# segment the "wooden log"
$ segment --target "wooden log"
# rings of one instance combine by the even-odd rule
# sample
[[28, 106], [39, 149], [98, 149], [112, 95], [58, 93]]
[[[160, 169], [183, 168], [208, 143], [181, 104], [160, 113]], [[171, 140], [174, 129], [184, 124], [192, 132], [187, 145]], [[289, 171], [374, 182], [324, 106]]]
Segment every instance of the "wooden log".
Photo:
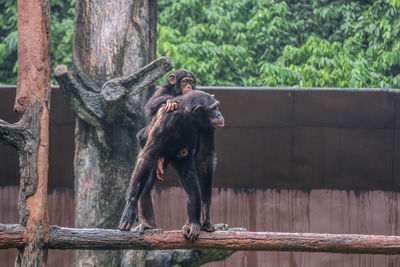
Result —
[[0, 249], [17, 248], [21, 247], [27, 243], [27, 238], [25, 234], [24, 233], [24, 229], [25, 229], [22, 225], [18, 224], [8, 225], [0, 224]]
[[[46, 266], [47, 248], [49, 229], [47, 207], [48, 162], [49, 150], [49, 125], [50, 87], [50, 0], [17, 0], [18, 20], [18, 74], [17, 87], [14, 108], [23, 118], [22, 122], [29, 122], [28, 126], [18, 123], [14, 125], [18, 131], [14, 133], [15, 139], [6, 137], [6, 142], [13, 144], [18, 149], [20, 166], [20, 182], [18, 208], [20, 223], [25, 226], [24, 231], [26, 242], [18, 251], [15, 266], [41, 267]], [[9, 125], [2, 125], [11, 130]]]
[[[198, 240], [192, 243], [186, 240], [180, 231], [164, 231], [158, 230], [146, 231], [143, 235], [133, 231], [125, 232], [109, 229], [77, 229], [52, 226], [48, 244], [50, 249], [82, 249], [89, 250], [105, 249], [109, 250], [128, 249], [146, 250], [193, 249], [213, 249], [236, 250], [269, 251], [325, 252], [332, 253], [359, 254], [400, 254], [400, 236], [345, 234], [298, 233], [257, 232], [229, 231], [217, 231], [213, 233], [202, 232]], [[0, 248], [7, 248], [20, 246], [23, 239], [24, 231], [23, 226], [0, 225]], [[16, 238], [21, 241], [16, 242]]]

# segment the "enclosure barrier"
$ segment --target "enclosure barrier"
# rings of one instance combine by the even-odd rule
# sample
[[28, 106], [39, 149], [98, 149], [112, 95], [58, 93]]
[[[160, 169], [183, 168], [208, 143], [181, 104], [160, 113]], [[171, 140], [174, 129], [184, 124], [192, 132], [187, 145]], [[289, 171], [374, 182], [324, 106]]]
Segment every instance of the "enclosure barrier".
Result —
[[[217, 231], [213, 233], [202, 232], [198, 240], [194, 242], [187, 241], [181, 231], [147, 230], [144, 235], [134, 231], [125, 232], [109, 229], [81, 229], [50, 226], [49, 241], [45, 244], [50, 249], [125, 249], [149, 250], [190, 249], [214, 249], [237, 250], [270, 251], [328, 252], [332, 253], [373, 254], [400, 254], [400, 236], [341, 234], [299, 233], [258, 232], [228, 231]], [[28, 241], [24, 233], [25, 228], [18, 224], [0, 224], [0, 249], [16, 248], [21, 247]]]

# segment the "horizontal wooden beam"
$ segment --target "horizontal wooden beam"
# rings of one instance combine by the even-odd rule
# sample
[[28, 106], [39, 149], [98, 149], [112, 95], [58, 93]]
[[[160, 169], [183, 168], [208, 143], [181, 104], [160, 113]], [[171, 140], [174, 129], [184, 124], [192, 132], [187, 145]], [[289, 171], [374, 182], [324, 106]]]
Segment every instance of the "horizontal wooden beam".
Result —
[[[180, 231], [147, 231], [142, 235], [133, 231], [123, 232], [118, 230], [104, 229], [77, 229], [52, 226], [48, 244], [50, 249], [131, 249], [142, 250], [155, 249], [159, 250], [180, 249], [216, 249], [239, 250], [268, 251], [326, 252], [331, 253], [360, 254], [400, 254], [400, 236], [344, 234], [298, 233], [259, 232], [225, 231], [217, 231], [213, 233], [202, 232], [198, 240], [192, 243], [186, 240]], [[24, 242], [24, 228], [19, 225], [0, 225], [0, 248], [20, 247]]]
[[25, 229], [26, 228], [19, 224], [0, 224], [0, 249], [16, 248], [25, 245], [27, 241], [27, 239], [24, 232]]

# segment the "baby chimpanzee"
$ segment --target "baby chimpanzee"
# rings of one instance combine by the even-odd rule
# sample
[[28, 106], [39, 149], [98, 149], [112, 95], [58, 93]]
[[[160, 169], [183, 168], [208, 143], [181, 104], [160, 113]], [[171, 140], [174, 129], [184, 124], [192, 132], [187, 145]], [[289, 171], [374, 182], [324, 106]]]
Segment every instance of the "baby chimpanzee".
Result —
[[[142, 231], [155, 227], [153, 208], [149, 197], [149, 193], [156, 179], [155, 168], [159, 157], [164, 157], [166, 162], [172, 164], [177, 170], [189, 199], [187, 207], [188, 219], [182, 230], [185, 237], [191, 241], [196, 241], [201, 231], [215, 231], [210, 218], [210, 210], [212, 183], [216, 160], [214, 135], [215, 129], [224, 126], [224, 118], [218, 109], [219, 103], [212, 95], [199, 91], [193, 91], [185, 95], [179, 96], [173, 99], [178, 104], [178, 109], [172, 112], [164, 112], [161, 108], [148, 126], [146, 142], [138, 157], [131, 179], [127, 193], [127, 203], [121, 218], [119, 226], [119, 230], [129, 230], [137, 212], [137, 203], [145, 198], [141, 206], [142, 211], [140, 213], [142, 223], [138, 230]], [[188, 155], [183, 158], [176, 157], [177, 153], [184, 148], [188, 148]], [[202, 224], [200, 224], [201, 213], [203, 218]]]
[[[173, 72], [169, 75], [167, 79], [165, 84], [160, 86], [150, 99], [148, 101], [145, 106], [146, 115], [150, 117], [154, 117], [154, 116], [161, 106], [164, 106], [164, 111], [169, 112], [177, 109], [177, 103], [172, 99], [175, 97], [180, 95], [184, 95], [196, 89], [195, 84], [195, 78], [192, 73], [185, 69], [181, 69]], [[157, 172], [156, 172], [158, 180], [163, 180], [164, 169], [167, 165], [165, 162], [163, 157], [160, 157], [157, 164]], [[141, 149], [145, 145], [146, 139], [145, 140], [147, 126], [138, 132], [137, 136]], [[186, 148], [184, 148], [176, 154], [177, 157], [182, 158], [186, 156], [188, 152]]]

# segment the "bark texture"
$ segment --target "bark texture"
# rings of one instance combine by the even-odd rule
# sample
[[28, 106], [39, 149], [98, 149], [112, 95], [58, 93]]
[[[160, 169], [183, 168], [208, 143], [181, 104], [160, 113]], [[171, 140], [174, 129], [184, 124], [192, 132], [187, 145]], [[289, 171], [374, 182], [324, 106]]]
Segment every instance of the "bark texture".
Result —
[[14, 124], [10, 124], [0, 119], [0, 140], [15, 147], [19, 151], [20, 172], [19, 215], [21, 225], [25, 226], [23, 240], [27, 241], [23, 246], [19, 246], [16, 262], [16, 266], [46, 266], [48, 236], [49, 232], [47, 209], [47, 194], [49, 135], [49, 108], [50, 86], [49, 81], [50, 65], [49, 61], [50, 43], [49, 31], [50, 27], [50, 4], [48, 0], [36, 0], [32, 1], [18, 0], [18, 79], [16, 96], [14, 108], [22, 117], [20, 121]]
[[0, 224], [0, 249], [17, 248], [24, 246], [27, 242], [27, 239], [25, 234], [24, 233], [24, 227], [19, 224], [15, 224], [11, 225]]
[[[75, 29], [73, 41], [73, 65], [70, 73], [64, 65], [55, 69], [55, 76], [59, 83], [68, 104], [76, 114], [74, 169], [75, 183], [75, 226], [79, 228], [116, 228], [125, 205], [125, 195], [138, 152], [136, 134], [145, 124], [143, 107], [152, 91], [152, 84], [174, 66], [172, 60], [164, 57], [145, 65], [155, 59], [157, 0], [139, 0], [129, 1], [119, 0], [107, 1], [77, 0], [76, 5]], [[129, 262], [133, 252], [107, 251], [94, 251], [86, 250], [75, 253], [74, 262], [75, 266], [120, 266], [122, 262]]]
[[[172, 61], [167, 58], [160, 58], [145, 66], [129, 76], [112, 79], [106, 82], [98, 92], [86, 90], [84, 86], [79, 81], [78, 76], [68, 72], [66, 66], [58, 66], [54, 74], [59, 83], [68, 104], [75, 111], [78, 118], [76, 123], [75, 138], [75, 154], [74, 163], [75, 185], [75, 227], [116, 228], [124, 206], [126, 189], [136, 156], [136, 133], [141, 124], [142, 117], [138, 93], [147, 88], [156, 80], [172, 68]], [[78, 251], [75, 258], [75, 265], [80, 266], [84, 265], [95, 266], [119, 266], [121, 259], [121, 253], [117, 251]]]
[[[151, 92], [152, 83], [172, 68], [172, 60], [163, 58], [147, 68], [139, 69], [155, 59], [156, 29], [156, 0], [138, 0], [130, 1], [118, 0], [108, 1], [76, 0], [75, 30], [73, 41], [73, 65], [69, 74], [63, 66], [58, 67], [55, 73], [68, 104], [73, 109], [77, 116], [75, 135], [74, 173], [75, 179], [75, 227], [116, 228], [125, 203], [125, 193], [137, 154], [136, 133], [145, 123], [143, 106]], [[119, 266], [122, 255], [120, 251], [77, 251], [74, 260], [75, 266]]]
[[[52, 226], [49, 241], [49, 249], [121, 249], [128, 248], [148, 251], [146, 263], [136, 262], [140, 266], [173, 266], [177, 265], [196, 266], [206, 263], [207, 256], [202, 259], [204, 253], [212, 254], [211, 261], [215, 260], [213, 253], [218, 253], [222, 250], [232, 252], [236, 250], [261, 251], [284, 251], [341, 253], [352, 254], [378, 254], [389, 255], [400, 254], [400, 236], [345, 234], [299, 233], [253, 232], [249, 232], [242, 228], [232, 228], [225, 231], [217, 231], [212, 233], [202, 232], [198, 240], [192, 243], [186, 240], [180, 231], [170, 231], [148, 230], [143, 234], [134, 231], [124, 232], [108, 229], [77, 229]], [[0, 225], [0, 248], [20, 247], [25, 240], [24, 228], [20, 225]], [[177, 262], [171, 261], [171, 249], [182, 258], [186, 257], [188, 261], [181, 260]], [[201, 256], [196, 263], [192, 259], [194, 255]], [[180, 258], [175, 255], [175, 259]]]

